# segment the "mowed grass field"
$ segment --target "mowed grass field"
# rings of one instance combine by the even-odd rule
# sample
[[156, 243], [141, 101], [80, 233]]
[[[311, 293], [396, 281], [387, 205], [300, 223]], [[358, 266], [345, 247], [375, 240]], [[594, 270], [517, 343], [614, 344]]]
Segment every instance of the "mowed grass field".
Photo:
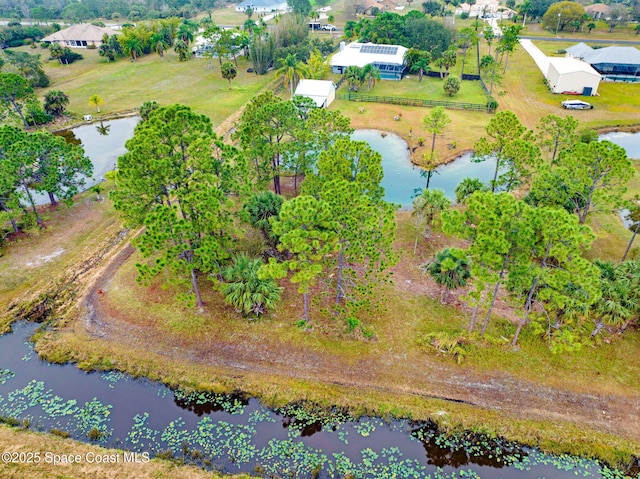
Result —
[[366, 95], [412, 98], [430, 100], [466, 103], [473, 103], [486, 104], [486, 97], [484, 91], [481, 86], [479, 81], [462, 81], [460, 90], [457, 94], [450, 96], [444, 91], [443, 86], [445, 80], [438, 77], [430, 77], [424, 76], [420, 82], [417, 74], [411, 74], [398, 81], [387, 81], [383, 80], [376, 82], [376, 84], [368, 91], [366, 83], [360, 87], [357, 93]]
[[[189, 105], [198, 113], [205, 114], [217, 125], [235, 112], [254, 96], [267, 88], [274, 79], [274, 74], [258, 75], [245, 71], [251, 66], [244, 57], [238, 57], [238, 74], [231, 84], [221, 77], [218, 59], [210, 62], [206, 59], [193, 58], [181, 63], [174, 51], [169, 51], [161, 58], [155, 54], [146, 55], [133, 62], [125, 57], [109, 63], [99, 56], [97, 50], [81, 50], [84, 59], [67, 66], [54, 61], [45, 62], [45, 71], [51, 78], [50, 86], [37, 92], [41, 97], [50, 89], [61, 90], [71, 98], [68, 110], [78, 115], [92, 114], [99, 117], [95, 108], [89, 105], [88, 100], [94, 94], [100, 95], [105, 103], [100, 108], [103, 115], [132, 110], [139, 107], [144, 101], [156, 101], [162, 105], [178, 103]], [[48, 51], [25, 49], [31, 53], [41, 53], [46, 60]]]

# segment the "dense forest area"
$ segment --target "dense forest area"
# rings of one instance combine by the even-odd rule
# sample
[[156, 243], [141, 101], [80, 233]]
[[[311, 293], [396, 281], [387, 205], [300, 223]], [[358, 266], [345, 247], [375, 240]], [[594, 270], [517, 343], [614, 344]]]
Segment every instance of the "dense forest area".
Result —
[[104, 18], [113, 19], [126, 18], [130, 20], [135, 20], [179, 16], [189, 18], [197, 13], [214, 7], [215, 0], [147, 0], [143, 2], [132, 0], [87, 0], [80, 2], [69, 0], [1, 0], [0, 5], [0, 16], [25, 20], [37, 20], [60, 19], [70, 22], [80, 22], [95, 18]]

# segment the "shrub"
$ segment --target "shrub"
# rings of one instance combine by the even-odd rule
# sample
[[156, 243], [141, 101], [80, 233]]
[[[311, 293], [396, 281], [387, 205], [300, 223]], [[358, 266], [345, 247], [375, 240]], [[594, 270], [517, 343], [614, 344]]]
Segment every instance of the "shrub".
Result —
[[464, 20], [469, 18], [469, 13], [467, 12], [463, 12], [460, 14], [460, 18]]
[[444, 91], [450, 96], [453, 96], [459, 92], [461, 86], [461, 82], [459, 78], [455, 76], [450, 75], [445, 79], [443, 86]]
[[56, 428], [49, 430], [50, 434], [58, 436], [64, 438], [69, 438], [70, 436], [71, 435], [67, 432], [59, 429], [54, 429]]

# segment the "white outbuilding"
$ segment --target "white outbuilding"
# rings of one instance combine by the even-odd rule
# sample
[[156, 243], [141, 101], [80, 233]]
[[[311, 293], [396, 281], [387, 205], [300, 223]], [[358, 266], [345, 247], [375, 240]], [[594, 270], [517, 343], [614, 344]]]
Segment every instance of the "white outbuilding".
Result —
[[596, 95], [601, 77], [599, 73], [587, 63], [577, 59], [571, 58], [563, 58], [550, 57], [549, 62], [548, 71], [546, 77], [549, 87], [553, 93], [562, 94], [574, 94], [586, 96], [591, 96]]
[[333, 81], [327, 80], [318, 80], [302, 79], [298, 84], [294, 94], [294, 96], [302, 96], [312, 99], [318, 108], [327, 108], [335, 99], [336, 91], [336, 87]]

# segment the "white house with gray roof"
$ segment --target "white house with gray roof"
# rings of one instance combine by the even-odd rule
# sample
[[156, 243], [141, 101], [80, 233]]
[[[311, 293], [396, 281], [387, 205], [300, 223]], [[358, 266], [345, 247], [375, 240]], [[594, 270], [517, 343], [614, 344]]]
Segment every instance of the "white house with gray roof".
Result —
[[397, 80], [401, 80], [406, 68], [406, 63], [404, 58], [407, 48], [399, 45], [385, 45], [369, 43], [359, 43], [355, 42], [348, 45], [341, 41], [340, 46], [340, 51], [333, 55], [330, 62], [333, 73], [343, 74], [348, 66], [354, 66], [363, 67], [371, 63], [379, 69], [381, 79]]
[[640, 50], [631, 46], [613, 46], [595, 49], [583, 43], [579, 43], [566, 49], [566, 56], [569, 57], [579, 59], [589, 64], [602, 75], [603, 80], [631, 82], [640, 82]]

